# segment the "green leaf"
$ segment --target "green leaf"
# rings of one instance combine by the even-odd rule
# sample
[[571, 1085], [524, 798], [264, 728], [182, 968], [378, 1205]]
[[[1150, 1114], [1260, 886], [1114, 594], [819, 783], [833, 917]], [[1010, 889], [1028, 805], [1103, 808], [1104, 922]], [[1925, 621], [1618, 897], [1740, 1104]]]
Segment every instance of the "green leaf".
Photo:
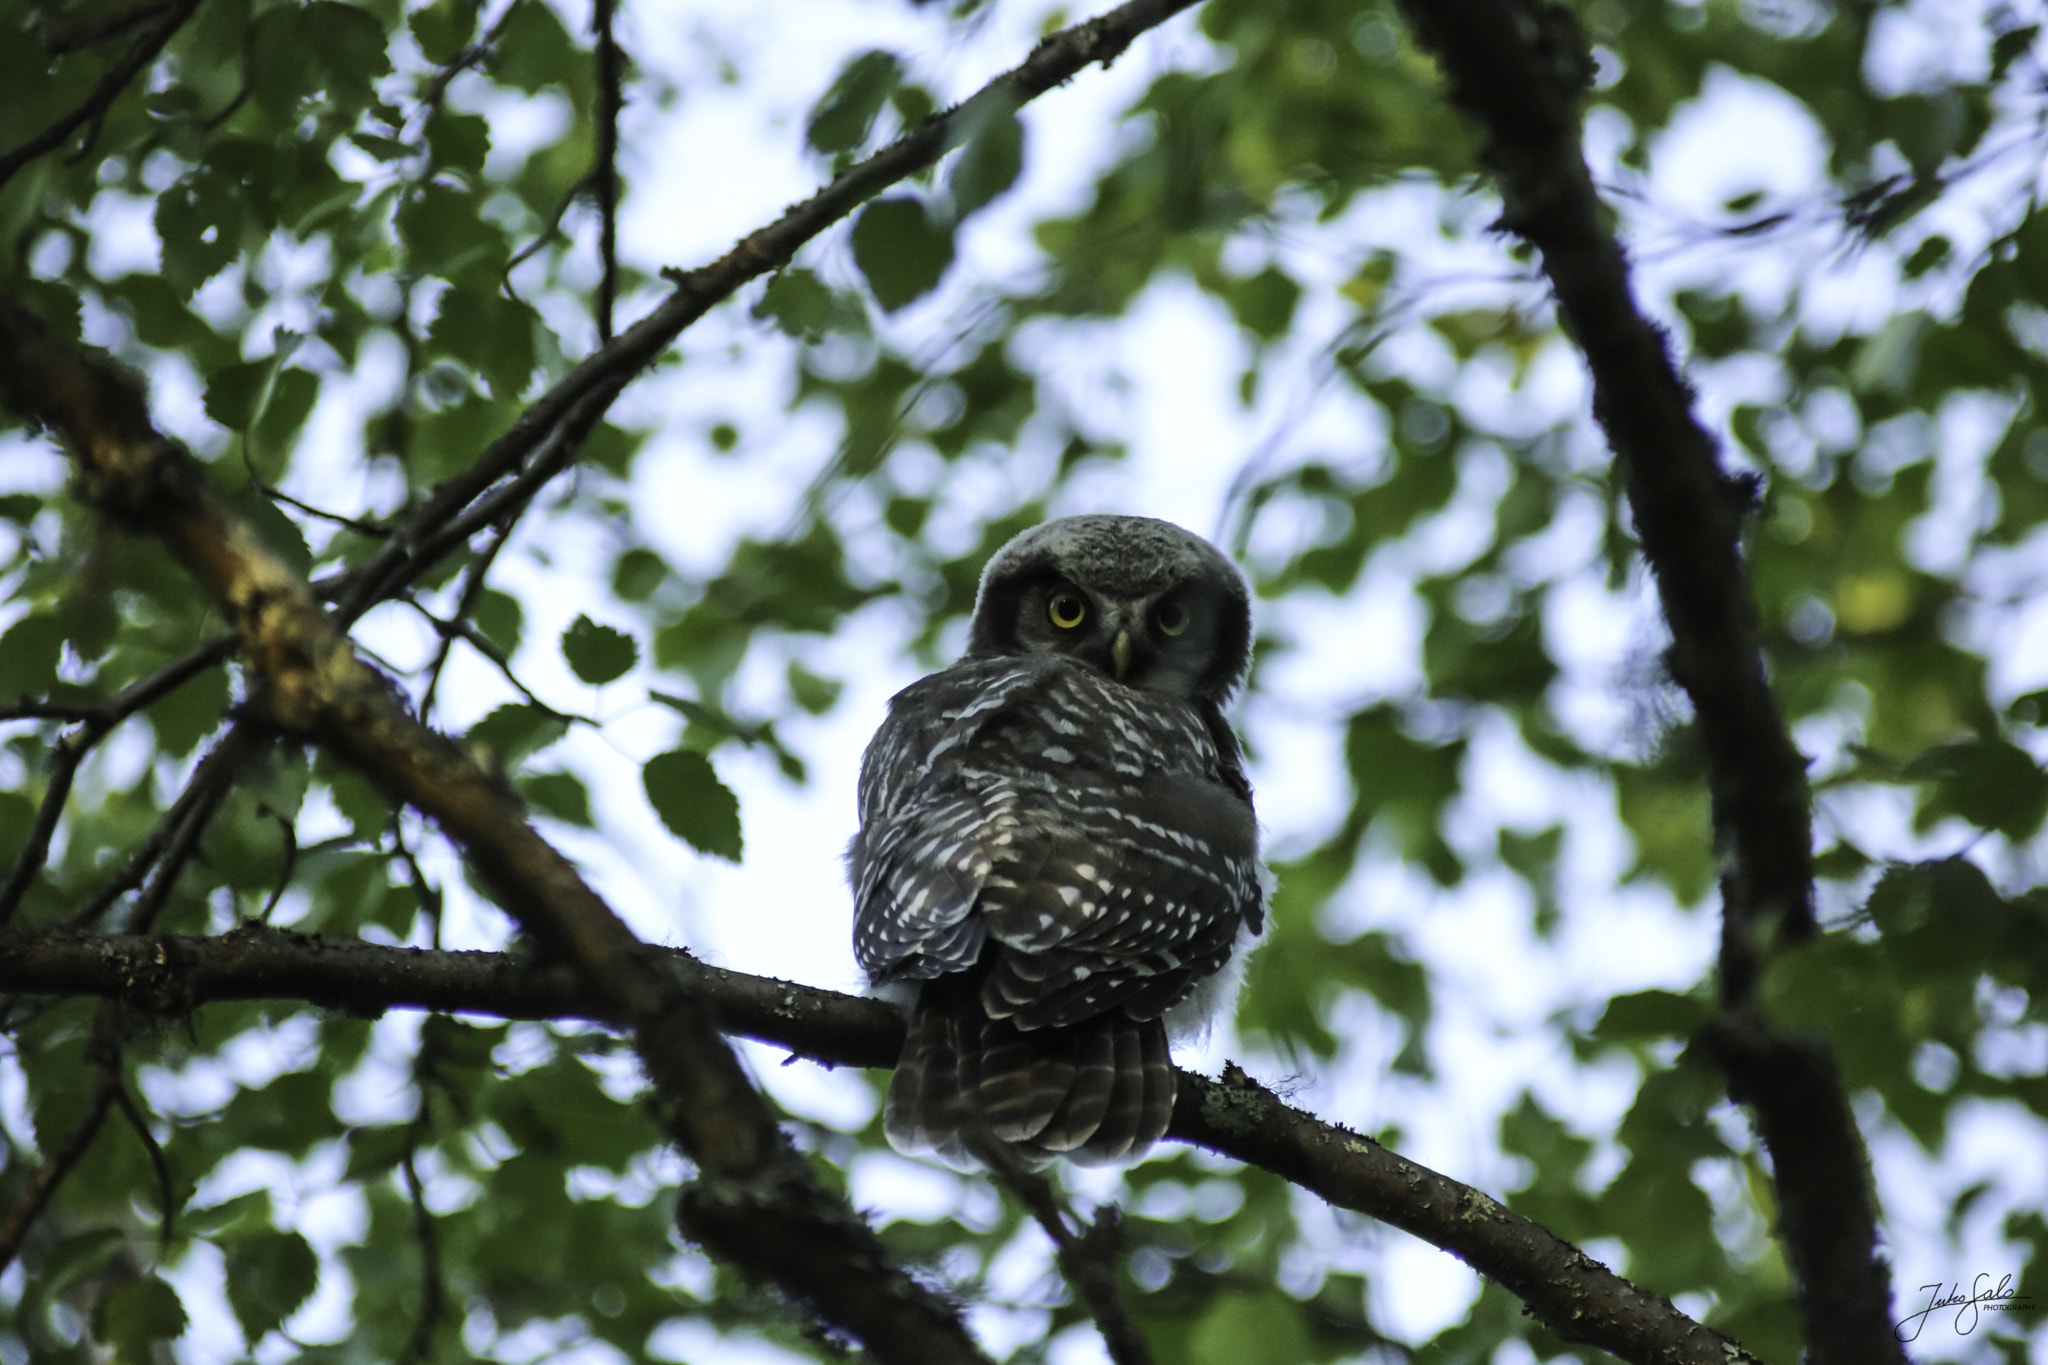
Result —
[[614, 567], [612, 578], [612, 591], [625, 602], [644, 603], [668, 578], [668, 566], [660, 555], [650, 550], [636, 547], [623, 551]]
[[396, 1169], [403, 1160], [406, 1150], [416, 1141], [416, 1132], [410, 1124], [392, 1124], [350, 1128], [346, 1140], [348, 1154], [344, 1175], [348, 1180], [362, 1180], [383, 1175]]
[[1637, 857], [1628, 877], [1655, 876], [1664, 880], [1681, 903], [1692, 904], [1703, 898], [1713, 885], [1717, 864], [1711, 839], [1707, 796], [1695, 773], [1676, 774], [1618, 764], [1613, 771], [1619, 815], [1635, 841]]
[[782, 271], [770, 280], [761, 299], [752, 310], [755, 317], [771, 320], [787, 335], [814, 341], [828, 330], [834, 330], [842, 320], [843, 311], [833, 291], [813, 272], [796, 266]]
[[[531, 341], [478, 337], [475, 318], [512, 315], [473, 297], [497, 290], [504, 265], [510, 254], [504, 236], [485, 219], [475, 195], [434, 181], [419, 188], [400, 208], [395, 221], [412, 266], [424, 273], [442, 275], [464, 286], [442, 302], [444, 312], [456, 295], [471, 294], [469, 303], [457, 306], [463, 321], [455, 326], [452, 340], [444, 333], [436, 339], [480, 370], [485, 370], [484, 358], [494, 346], [514, 348]], [[519, 6], [521, 13], [546, 7]], [[465, 352], [471, 346], [481, 354], [475, 357]]]
[[500, 706], [478, 721], [468, 732], [467, 741], [489, 752], [500, 766], [509, 771], [559, 740], [567, 732], [567, 720], [529, 704], [515, 703]]
[[11, 493], [0, 496], [0, 518], [25, 527], [46, 507], [45, 499], [32, 494]]
[[479, 596], [469, 620], [489, 642], [508, 658], [517, 652], [523, 633], [523, 607], [517, 598], [493, 588], [485, 588]]
[[792, 698], [801, 709], [812, 715], [824, 714], [835, 704], [843, 688], [843, 683], [814, 674], [793, 659], [787, 667], [787, 680]]
[[494, 50], [493, 73], [497, 80], [532, 95], [551, 85], [567, 84], [578, 79], [587, 56], [548, 5], [518, 4], [507, 13]]
[[535, 317], [526, 305], [505, 297], [494, 288], [479, 286], [454, 288], [442, 300], [440, 310], [428, 332], [431, 341], [445, 353], [472, 366], [485, 379], [495, 397], [515, 400], [526, 387], [535, 366], [534, 331]]
[[265, 403], [256, 418], [250, 435], [252, 456], [259, 469], [267, 479], [275, 479], [283, 474], [290, 449], [318, 397], [320, 385], [318, 376], [304, 369], [286, 366], [276, 372]]
[[239, 189], [216, 172], [202, 169], [189, 174], [159, 196], [153, 220], [160, 243], [163, 276], [188, 296], [236, 257], [240, 249], [245, 214]]
[[948, 180], [957, 222], [989, 203], [1012, 186], [1023, 169], [1024, 130], [1014, 110], [991, 103], [967, 131], [966, 140]]
[[46, 614], [32, 614], [21, 619], [0, 636], [0, 700], [45, 696], [56, 686], [58, 666], [65, 642], [64, 625], [57, 616]]
[[437, 109], [427, 122], [425, 131], [428, 147], [435, 160], [444, 166], [472, 171], [482, 171], [491, 146], [489, 121], [478, 115], [456, 113], [445, 109]]
[[1245, 1365], [1250, 1361], [1293, 1362], [1312, 1358], [1301, 1309], [1275, 1289], [1260, 1294], [1232, 1293], [1216, 1301], [1202, 1316], [1193, 1333], [1188, 1365]]
[[318, 1282], [317, 1258], [305, 1238], [298, 1233], [267, 1230], [224, 1243], [227, 1297], [251, 1348], [280, 1326], [310, 1298]]
[[877, 49], [855, 55], [813, 110], [805, 136], [812, 147], [827, 154], [852, 150], [864, 142], [878, 112], [902, 79], [902, 65], [894, 55]]
[[359, 838], [368, 839], [379, 838], [393, 818], [393, 807], [378, 788], [353, 767], [337, 767], [329, 776], [330, 795], [341, 815], [348, 821]]
[[954, 258], [951, 227], [934, 221], [921, 200], [901, 196], [874, 201], [861, 212], [851, 229], [854, 258], [879, 303], [886, 311], [895, 311], [930, 291], [941, 279]]
[[652, 758], [643, 768], [643, 783], [651, 805], [670, 831], [700, 851], [737, 863], [743, 854], [738, 801], [719, 779], [705, 756], [690, 750], [674, 750]]
[[211, 1238], [240, 1235], [269, 1229], [274, 1206], [268, 1189], [252, 1191], [217, 1204], [185, 1210], [180, 1219], [180, 1230], [194, 1236]]
[[170, 1285], [150, 1274], [111, 1289], [99, 1301], [93, 1312], [92, 1327], [94, 1338], [112, 1348], [116, 1360], [126, 1365], [146, 1365], [155, 1359], [154, 1344], [182, 1336], [189, 1323], [179, 1297]]
[[516, 782], [516, 788], [529, 805], [544, 815], [571, 824], [587, 828], [594, 826], [590, 809], [588, 792], [582, 780], [569, 772], [525, 774]]
[[1612, 997], [1593, 1030], [1594, 1037], [1604, 1042], [1618, 1043], [1655, 1041], [1673, 1038], [1686, 1039], [1709, 1021], [1713, 1008], [1701, 998], [1660, 990], [1649, 990]]
[[1263, 341], [1271, 341], [1285, 334], [1289, 328], [1302, 291], [1298, 283], [1276, 267], [1270, 267], [1229, 287], [1226, 297], [1239, 323]]
[[2023, 840], [2039, 829], [2048, 811], [2048, 777], [2027, 752], [2000, 738], [1958, 742], [1923, 751], [1906, 765], [1902, 775], [1911, 780], [1933, 780], [1935, 787], [1920, 811], [1919, 825], [1924, 829], [1943, 816], [1956, 815], [1978, 827]]
[[427, 60], [437, 65], [444, 65], [454, 60], [475, 36], [479, 7], [475, 0], [435, 0], [407, 16], [407, 23]]
[[579, 679], [593, 685], [602, 685], [617, 680], [633, 668], [638, 658], [637, 645], [631, 637], [616, 629], [594, 622], [586, 615], [579, 615], [561, 636], [561, 647], [565, 658]]

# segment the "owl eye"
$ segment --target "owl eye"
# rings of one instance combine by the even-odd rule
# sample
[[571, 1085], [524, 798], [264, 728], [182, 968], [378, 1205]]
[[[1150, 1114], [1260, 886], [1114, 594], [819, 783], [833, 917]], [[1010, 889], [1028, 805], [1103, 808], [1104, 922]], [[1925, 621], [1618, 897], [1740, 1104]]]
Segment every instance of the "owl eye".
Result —
[[1087, 603], [1078, 594], [1068, 591], [1060, 591], [1051, 595], [1047, 604], [1048, 618], [1055, 627], [1062, 630], [1074, 630], [1082, 624], [1087, 614]]
[[1154, 614], [1154, 623], [1161, 633], [1169, 637], [1176, 637], [1185, 633], [1191, 622], [1191, 617], [1186, 607], [1178, 602], [1167, 602], [1159, 607]]

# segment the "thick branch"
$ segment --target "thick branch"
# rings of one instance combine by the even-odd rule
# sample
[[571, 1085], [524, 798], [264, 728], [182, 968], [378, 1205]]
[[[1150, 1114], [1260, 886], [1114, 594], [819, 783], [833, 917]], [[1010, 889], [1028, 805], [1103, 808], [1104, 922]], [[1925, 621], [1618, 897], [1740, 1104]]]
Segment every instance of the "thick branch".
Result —
[[563, 960], [628, 1029], [663, 1106], [667, 1130], [700, 1171], [678, 1202], [685, 1231], [709, 1249], [810, 1303], [823, 1317], [892, 1362], [972, 1362], [984, 1360], [953, 1309], [890, 1262], [871, 1228], [817, 1182], [698, 1003], [648, 967], [637, 939], [560, 854], [533, 831], [515, 794], [464, 749], [414, 719], [385, 679], [361, 660], [306, 584], [256, 538], [185, 450], [154, 432], [140, 387], [105, 357], [54, 337], [20, 308], [0, 302], [0, 378], [14, 403], [61, 434], [75, 459], [84, 493], [109, 517], [160, 539], [230, 616], [253, 668], [252, 709], [282, 728], [327, 746], [399, 799], [437, 820], [506, 910]]
[[1700, 424], [1662, 333], [1635, 307], [1624, 252], [1609, 228], [1579, 146], [1579, 100], [1592, 66], [1572, 13], [1546, 0], [1402, 0], [1419, 42], [1438, 58], [1454, 101], [1484, 132], [1482, 155], [1504, 201], [1503, 225], [1539, 249], [1566, 326], [1583, 351], [1593, 381], [1595, 414], [1610, 440], [1673, 639], [1668, 666], [1694, 707], [1707, 761], [1715, 833], [1727, 855], [1721, 972], [1725, 1022], [1716, 1052], [1729, 1072], [1731, 1093], [1754, 1106], [1775, 1167], [1787, 1253], [1798, 1279], [1807, 1343], [1819, 1365], [1856, 1365], [1904, 1359], [1891, 1326], [1888, 1281], [1875, 1253], [1876, 1226], [1862, 1145], [1825, 1043], [1774, 1039], [1752, 1010], [1759, 965], [1774, 943], [1803, 941], [1814, 933], [1812, 839], [1805, 767], [1768, 682], [1738, 538], [1752, 490], [1721, 470], [1715, 441]]
[[[1284, 1103], [1232, 1066], [1221, 1083], [1182, 1071], [1170, 1139], [1193, 1143], [1281, 1176], [1334, 1204], [1388, 1222], [1459, 1257], [1521, 1297], [1534, 1317], [1563, 1339], [1592, 1345], [1639, 1365], [1737, 1365], [1754, 1357], [1597, 1263], [1575, 1247], [1480, 1192]], [[612, 1006], [565, 967], [505, 953], [431, 951], [296, 934], [249, 923], [221, 937], [90, 935], [61, 929], [0, 931], [0, 992], [117, 997], [135, 1008], [176, 1016], [215, 1000], [290, 999], [367, 1015], [391, 1008], [424, 1008], [520, 1019], [580, 1019], [614, 1024]], [[681, 952], [643, 947], [644, 958], [706, 1010], [723, 1030], [780, 1046], [830, 1066], [893, 1067], [904, 1039], [901, 1015], [880, 1001], [710, 967]]]

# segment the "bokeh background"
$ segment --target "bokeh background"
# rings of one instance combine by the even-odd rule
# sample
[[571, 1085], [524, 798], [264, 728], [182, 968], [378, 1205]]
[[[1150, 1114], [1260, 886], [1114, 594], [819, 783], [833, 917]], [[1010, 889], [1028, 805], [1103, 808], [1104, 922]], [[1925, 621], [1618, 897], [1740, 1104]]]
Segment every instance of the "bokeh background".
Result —
[[[1298, 1104], [1505, 1200], [1774, 1361], [1798, 1355], [1767, 1167], [1746, 1119], [1684, 1042], [1711, 1013], [1718, 902], [1703, 773], [1577, 354], [1474, 164], [1474, 144], [1388, 4], [1208, 2], [1020, 112], [709, 315], [623, 396], [584, 456], [498, 544], [488, 535], [355, 633], [438, 725], [490, 746], [556, 839], [641, 935], [734, 969], [857, 991], [842, 867], [860, 751], [894, 691], [957, 654], [981, 561], [1045, 515], [1104, 509], [1171, 518], [1237, 554], [1259, 593], [1258, 666], [1238, 711], [1280, 891], [1238, 1018], [1183, 1065], [1237, 1061]], [[1827, 942], [1771, 979], [1773, 1008], [1833, 1037], [1869, 1144], [1902, 1318], [1938, 1283], [2010, 1274], [2038, 1306], [1962, 1330], [1934, 1314], [1910, 1349], [1916, 1361], [2040, 1360], [2048, 1148], [2040, 846], [2048, 713], [2048, 440], [2032, 423], [2048, 345], [2048, 81], [2035, 4], [1596, 3], [1574, 6], [1595, 48], [1584, 143], [1649, 312], [1666, 325], [1729, 464], [1761, 479], [1747, 544], [1774, 683], [1812, 765]], [[573, 0], [350, 4], [207, 0], [80, 160], [41, 159], [0, 189], [13, 288], [146, 372], [159, 425], [200, 452], [315, 574], [344, 566], [598, 340], [591, 10]], [[0, 1357], [80, 1357], [95, 1310], [70, 1291], [117, 1264], [172, 1288], [183, 1322], [134, 1309], [185, 1360], [394, 1357], [407, 1349], [430, 1253], [453, 1305], [436, 1357], [778, 1363], [821, 1355], [785, 1313], [673, 1240], [663, 1192], [684, 1174], [634, 1109], [631, 1058], [592, 1030], [220, 1006], [130, 1045], [130, 1067], [188, 1205], [170, 1245], [146, 1159], [106, 1137], [53, 1216], [54, 1239], [0, 1276]], [[1073, 14], [1040, 3], [628, 3], [617, 244], [623, 323], [661, 296], [660, 268], [701, 264], [929, 111], [967, 96]], [[1575, 1357], [1445, 1253], [1203, 1154], [1173, 1148], [1129, 1173], [1063, 1172], [1077, 1199], [1125, 1207], [1132, 1308], [1164, 1360], [1537, 1360]], [[157, 927], [219, 933], [243, 917], [394, 942], [501, 949], [513, 934], [433, 833], [326, 760], [280, 752], [231, 797]], [[114, 689], [219, 628], [155, 552], [106, 534], [66, 498], [62, 456], [20, 429], [0, 434], [0, 697]], [[899, 1248], [960, 1288], [990, 1349], [1017, 1360], [1101, 1360], [1035, 1228], [982, 1182], [893, 1155], [878, 1136], [879, 1081], [746, 1045], [758, 1081]], [[24, 920], [60, 919], [176, 798], [238, 685], [221, 669], [122, 727], [87, 762]], [[91, 1007], [17, 1008], [0, 1078], [9, 1189], [50, 1145]], [[0, 58], [8, 144], [78, 100], [103, 67], [22, 44]], [[0, 723], [0, 855], [25, 842], [57, 724]], [[646, 765], [678, 749], [704, 755], [738, 808], [737, 843], [713, 787], [665, 788]], [[89, 8], [27, 4], [43, 25]]]

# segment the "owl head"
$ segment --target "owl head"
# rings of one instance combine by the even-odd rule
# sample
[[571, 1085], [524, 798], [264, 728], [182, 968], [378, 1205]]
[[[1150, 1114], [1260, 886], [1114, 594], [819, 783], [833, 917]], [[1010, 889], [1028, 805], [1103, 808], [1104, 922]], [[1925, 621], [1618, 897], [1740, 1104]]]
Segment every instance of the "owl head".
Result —
[[1251, 637], [1249, 590], [1237, 567], [1204, 539], [1168, 522], [1143, 517], [1091, 514], [1049, 520], [1009, 541], [988, 563], [981, 579], [967, 657], [1055, 653], [1069, 656], [1130, 687], [1221, 704], [1241, 685], [1248, 667]]

